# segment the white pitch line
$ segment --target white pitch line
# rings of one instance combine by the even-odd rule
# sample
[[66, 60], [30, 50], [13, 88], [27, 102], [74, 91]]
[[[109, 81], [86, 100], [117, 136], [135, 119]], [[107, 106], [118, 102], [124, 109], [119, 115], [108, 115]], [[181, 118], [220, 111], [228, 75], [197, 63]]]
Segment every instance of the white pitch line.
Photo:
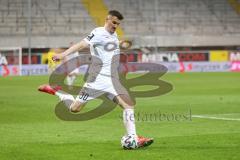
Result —
[[193, 118], [197, 118], [210, 119], [221, 120], [234, 121], [240, 121], [240, 119], [231, 118], [217, 117], [212, 116], [200, 115], [192, 115]]

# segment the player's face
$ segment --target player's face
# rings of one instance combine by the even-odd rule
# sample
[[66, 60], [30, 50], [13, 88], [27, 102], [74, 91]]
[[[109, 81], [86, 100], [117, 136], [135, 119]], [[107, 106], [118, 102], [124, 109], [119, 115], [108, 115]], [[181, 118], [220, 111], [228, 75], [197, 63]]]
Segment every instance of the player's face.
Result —
[[119, 25], [120, 25], [120, 21], [117, 17], [113, 16], [108, 16], [106, 21], [106, 25], [107, 29], [110, 33], [114, 33]]

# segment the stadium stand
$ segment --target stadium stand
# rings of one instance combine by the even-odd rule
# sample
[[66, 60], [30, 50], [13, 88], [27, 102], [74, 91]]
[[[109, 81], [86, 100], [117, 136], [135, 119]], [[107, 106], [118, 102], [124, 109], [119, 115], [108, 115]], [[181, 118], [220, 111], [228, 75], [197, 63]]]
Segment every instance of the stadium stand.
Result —
[[[132, 39], [135, 45], [140, 46], [183, 46], [191, 44], [192, 46], [197, 45], [235, 45], [239, 44], [240, 38], [240, 19], [237, 10], [232, 5], [237, 4], [226, 0], [151, 0], [147, 1], [143, 0], [104, 0], [104, 2], [109, 9], [116, 9], [120, 11], [124, 14], [125, 19], [122, 25], [123, 30], [125, 34], [125, 38]], [[97, 26], [86, 7], [78, 0], [32, 0], [31, 10], [32, 14], [32, 25], [33, 47], [45, 47], [68, 46], [69, 42], [79, 40], [88, 34], [93, 28]], [[27, 1], [17, 0], [0, 0], [0, 7], [1, 21], [0, 26], [1, 46], [9, 45], [18, 46], [27, 46], [27, 39], [26, 41], [28, 18], [28, 6]]]

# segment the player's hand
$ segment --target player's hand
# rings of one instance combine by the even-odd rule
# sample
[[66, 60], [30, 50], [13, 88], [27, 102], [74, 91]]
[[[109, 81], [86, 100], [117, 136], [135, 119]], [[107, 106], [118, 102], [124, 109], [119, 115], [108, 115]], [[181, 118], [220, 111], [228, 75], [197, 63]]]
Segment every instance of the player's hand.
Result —
[[128, 40], [121, 40], [120, 43], [120, 49], [128, 49], [132, 46], [132, 42]]
[[53, 54], [52, 60], [56, 62], [62, 60], [63, 58], [62, 54], [55, 54], [54, 56]]

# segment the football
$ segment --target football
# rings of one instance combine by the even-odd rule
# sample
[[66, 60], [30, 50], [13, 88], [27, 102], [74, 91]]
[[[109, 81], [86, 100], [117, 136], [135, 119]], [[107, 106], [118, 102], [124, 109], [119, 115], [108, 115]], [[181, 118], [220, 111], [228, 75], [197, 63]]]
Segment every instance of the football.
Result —
[[126, 135], [122, 137], [121, 140], [121, 144], [124, 149], [136, 149], [138, 147], [137, 138], [138, 137], [130, 135]]

